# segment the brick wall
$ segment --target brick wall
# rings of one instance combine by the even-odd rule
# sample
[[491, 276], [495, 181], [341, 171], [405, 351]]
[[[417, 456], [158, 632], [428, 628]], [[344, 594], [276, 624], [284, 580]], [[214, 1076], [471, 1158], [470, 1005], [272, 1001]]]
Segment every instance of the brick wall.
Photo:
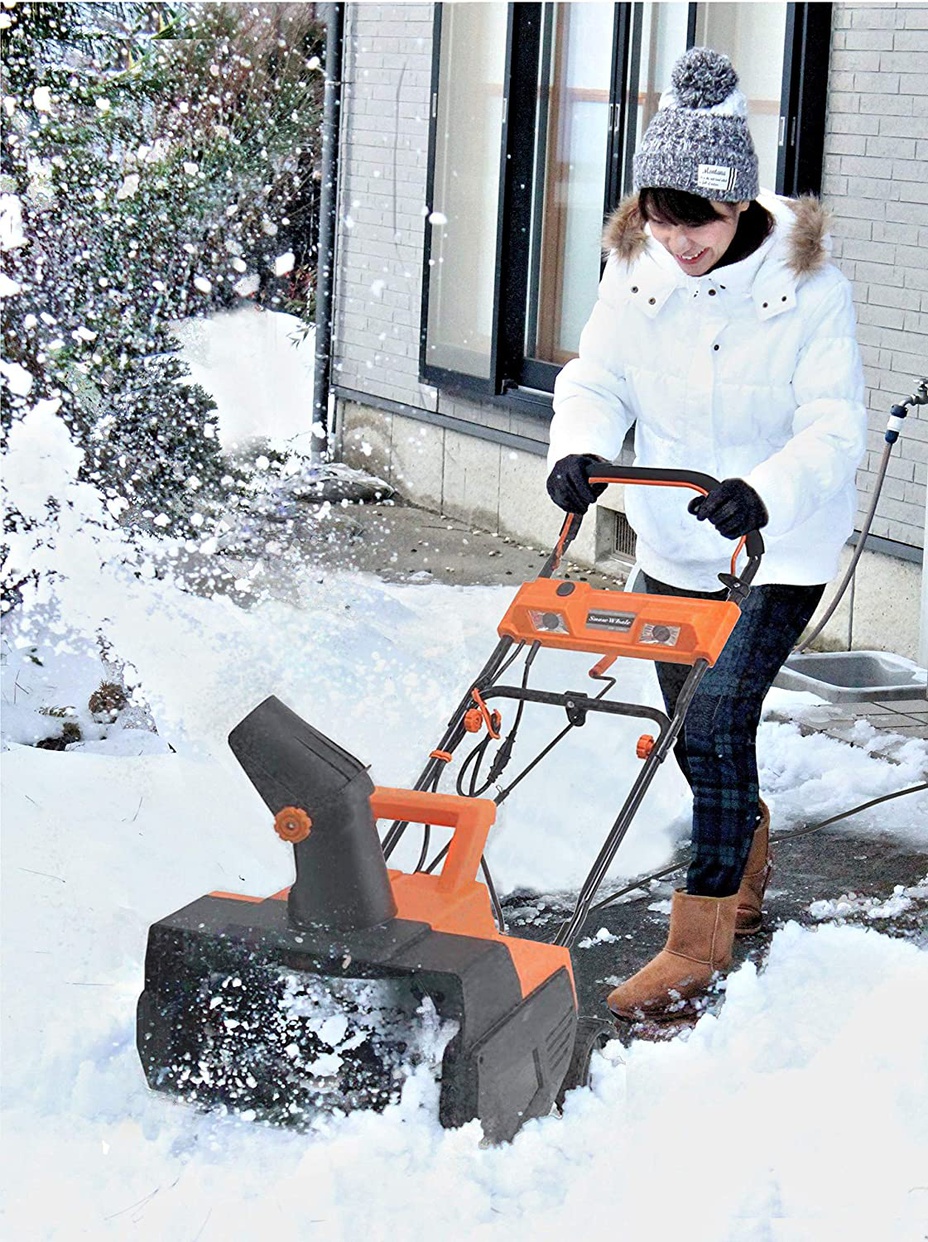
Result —
[[[881, 453], [888, 406], [911, 392], [917, 380], [928, 373], [928, 75], [928, 4], [838, 3], [834, 5], [823, 189], [823, 198], [832, 213], [836, 261], [853, 283], [871, 415], [868, 451], [859, 478], [862, 506], [868, 501]], [[928, 408], [909, 415], [907, 429], [894, 450], [872, 532], [917, 547], [923, 546], [928, 455]]]
[[424, 408], [434, 408], [434, 393], [419, 384], [418, 350], [423, 256], [423, 227], [428, 151], [433, 5], [412, 3], [399, 5], [348, 5], [340, 157], [339, 247], [336, 288], [335, 382], [374, 395]]

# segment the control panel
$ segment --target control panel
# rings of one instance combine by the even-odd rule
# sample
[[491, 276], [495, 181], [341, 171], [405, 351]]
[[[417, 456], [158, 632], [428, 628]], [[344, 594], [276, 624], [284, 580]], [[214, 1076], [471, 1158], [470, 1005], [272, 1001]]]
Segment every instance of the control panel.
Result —
[[738, 605], [731, 601], [619, 592], [592, 588], [588, 583], [541, 577], [520, 587], [498, 628], [499, 634], [524, 642], [614, 656], [623, 656], [686, 664], [702, 659], [713, 665], [741, 614]]

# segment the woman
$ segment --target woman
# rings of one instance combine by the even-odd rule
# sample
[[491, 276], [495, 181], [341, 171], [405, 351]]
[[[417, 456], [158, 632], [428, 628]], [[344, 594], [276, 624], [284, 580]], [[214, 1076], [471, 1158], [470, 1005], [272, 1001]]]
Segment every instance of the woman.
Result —
[[[763, 527], [766, 550], [755, 584], [724, 653], [700, 683], [675, 754], [693, 792], [692, 858], [685, 888], [673, 894], [668, 942], [660, 954], [607, 997], [611, 1010], [624, 1017], [667, 1018], [694, 1004], [730, 962], [734, 935], [757, 931], [768, 873], [768, 810], [759, 798], [755, 738], [764, 696], [833, 577], [856, 514], [855, 471], [866, 442], [863, 384], [849, 284], [827, 258], [824, 214], [815, 200], [788, 201], [761, 191], [743, 96], [728, 57], [697, 47], [682, 56], [633, 162], [636, 193], [609, 218], [605, 236], [609, 255], [595, 307], [581, 337], [579, 353], [556, 378], [547, 491], [562, 510], [583, 513], [603, 488], [587, 481], [597, 462], [615, 460], [633, 422], [637, 465], [702, 471], [724, 481], [710, 496], [691, 500], [677, 488], [628, 488], [627, 517], [636, 532], [640, 587], [650, 593], [722, 598], [717, 575], [728, 568], [734, 538]], [[688, 669], [674, 664], [657, 664], [662, 693], [670, 713]]]

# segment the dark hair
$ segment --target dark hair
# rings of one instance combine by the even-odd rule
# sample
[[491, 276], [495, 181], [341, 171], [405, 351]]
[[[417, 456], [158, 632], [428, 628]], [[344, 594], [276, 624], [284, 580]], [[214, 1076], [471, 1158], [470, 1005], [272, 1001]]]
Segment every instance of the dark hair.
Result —
[[[725, 217], [710, 200], [687, 192], [665, 187], [644, 187], [639, 192], [638, 200], [639, 212], [644, 220], [695, 228]], [[774, 222], [769, 212], [755, 199], [750, 202], [746, 210], [739, 215], [736, 232], [729, 247], [716, 266], [726, 266], [739, 261], [756, 251], [770, 233]]]
[[638, 204], [640, 213], [644, 220], [691, 227], [697, 227], [718, 219], [725, 219], [724, 215], [716, 209], [710, 199], [680, 190], [667, 187], [644, 187], [639, 191]]

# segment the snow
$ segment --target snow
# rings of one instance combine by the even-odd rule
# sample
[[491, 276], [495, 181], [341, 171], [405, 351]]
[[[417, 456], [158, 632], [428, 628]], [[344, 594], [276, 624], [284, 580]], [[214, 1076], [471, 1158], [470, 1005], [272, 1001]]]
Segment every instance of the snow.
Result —
[[147, 924], [194, 895], [218, 885], [272, 892], [286, 869], [283, 851], [230, 771], [218, 780], [216, 760], [173, 753], [127, 758], [15, 748], [5, 755], [5, 1120], [8, 1236], [28, 1238], [304, 1238], [311, 1221], [324, 1238], [553, 1238], [622, 1226], [628, 1236], [674, 1237], [683, 1217], [688, 1238], [749, 1242], [778, 1237], [916, 1239], [925, 1219], [928, 1150], [926, 996], [928, 957], [912, 944], [853, 927], [786, 928], [777, 933], [763, 974], [747, 965], [731, 977], [722, 1013], [705, 1018], [684, 1043], [609, 1048], [595, 1063], [593, 1087], [569, 1096], [564, 1117], [531, 1122], [508, 1148], [485, 1149], [475, 1125], [444, 1133], [434, 1118], [435, 1086], [424, 1074], [409, 1081], [401, 1101], [381, 1115], [357, 1113], [302, 1134], [256, 1125], [241, 1117], [200, 1113], [147, 1091], [135, 1056], [133, 1026]]
[[[561, 1239], [570, 1233], [732, 1242], [870, 1237], [902, 1242], [924, 1237], [928, 1210], [928, 949], [877, 930], [885, 911], [843, 894], [811, 930], [790, 923], [776, 933], [763, 971], [748, 963], [729, 976], [725, 1006], [673, 1043], [612, 1045], [594, 1059], [592, 1086], [570, 1094], [562, 1116], [532, 1120], [507, 1147], [487, 1148], [475, 1122], [455, 1132], [439, 1128], [430, 1056], [447, 1036], [423, 1013], [424, 1059], [383, 1114], [357, 1112], [296, 1131], [262, 1124], [249, 1112], [205, 1113], [147, 1089], [133, 1044], [148, 925], [207, 891], [274, 893], [292, 880], [292, 853], [272, 832], [269, 815], [225, 744], [230, 727], [272, 692], [370, 766], [377, 784], [412, 783], [474, 671], [484, 662], [512, 589], [399, 583], [306, 565], [283, 584], [275, 575], [275, 552], [239, 571], [250, 605], [182, 589], [183, 568], [121, 538], [94, 489], [75, 480], [79, 459], [53, 403], [44, 402], [13, 425], [4, 481], [14, 502], [38, 524], [11, 542], [12, 554], [44, 574], [8, 620], [2, 652], [3, 757], [2, 990], [4, 1069], [2, 1140], [6, 1179], [5, 1236], [27, 1239], [305, 1239]], [[638, 768], [633, 721], [590, 719], [501, 808], [488, 856], [501, 888], [548, 893], [577, 887]], [[760, 728], [762, 784], [783, 829], [924, 779], [928, 742], [901, 739], [892, 760], [770, 718]], [[659, 774], [612, 869], [612, 883], [660, 867], [686, 832], [689, 810], [685, 784], [670, 763]], [[922, 794], [861, 813], [852, 826], [924, 846]], [[541, 653], [532, 684], [561, 689], [587, 686], [591, 656]], [[615, 694], [630, 701], [658, 702], [651, 667], [629, 661]], [[120, 674], [131, 703], [116, 719], [89, 704], [95, 689]], [[561, 726], [542, 711], [526, 714], [520, 747], [529, 756]], [[323, 1070], [348, 1051], [337, 1013], [322, 1013]], [[62, 727], [58, 710], [77, 722], [84, 740], [62, 753], [31, 746]], [[885, 907], [907, 909], [924, 884], [895, 892]], [[584, 944], [610, 943], [593, 921]], [[402, 843], [407, 863], [419, 852], [413, 840]]]
[[19, 364], [0, 361], [0, 371], [6, 384], [14, 395], [27, 396], [33, 387], [34, 379], [30, 372]]
[[[135, 196], [139, 188], [140, 182], [140, 178], [139, 174], [127, 174], [116, 194], [117, 201], [121, 201]], [[205, 291], [209, 293], [209, 288]]]
[[25, 236], [23, 228], [21, 199], [15, 195], [3, 192], [0, 196], [0, 250], [9, 251], [24, 245], [25, 241]]
[[11, 425], [7, 450], [4, 460], [4, 486], [15, 499], [17, 509], [27, 518], [40, 522], [45, 516], [46, 506], [50, 498], [59, 497], [71, 487], [82, 457], [81, 451], [75, 447], [65, 425], [56, 415], [62, 402], [56, 399], [39, 401], [28, 414]]
[[923, 881], [911, 886], [895, 885], [892, 896], [885, 900], [862, 896], [855, 893], [843, 894], [836, 899], [815, 901], [808, 908], [814, 918], [822, 920], [842, 921], [850, 917], [863, 915], [869, 920], [878, 920], [894, 918], [912, 909], [916, 901], [928, 897], [928, 876]]
[[292, 271], [295, 264], [295, 257], [293, 251], [287, 251], [276, 258], [271, 266], [274, 275], [280, 277], [286, 275]]
[[[314, 363], [314, 334], [311, 330], [301, 340], [305, 327], [296, 317], [246, 303], [230, 311], [218, 313], [206, 319], [188, 319], [177, 325], [175, 331], [194, 383], [202, 384], [216, 400], [221, 444], [227, 449], [257, 437], [266, 437], [276, 446], [281, 446], [307, 430], [311, 422]], [[250, 274], [236, 283], [236, 291], [243, 297], [258, 291], [258, 274]]]
[[50, 91], [48, 87], [40, 86], [33, 91], [33, 103], [37, 111], [42, 112], [52, 112], [52, 103]]
[[578, 949], [591, 948], [598, 944], [618, 942], [619, 937], [610, 933], [607, 928], [602, 927], [593, 935], [582, 938], [578, 943]]

